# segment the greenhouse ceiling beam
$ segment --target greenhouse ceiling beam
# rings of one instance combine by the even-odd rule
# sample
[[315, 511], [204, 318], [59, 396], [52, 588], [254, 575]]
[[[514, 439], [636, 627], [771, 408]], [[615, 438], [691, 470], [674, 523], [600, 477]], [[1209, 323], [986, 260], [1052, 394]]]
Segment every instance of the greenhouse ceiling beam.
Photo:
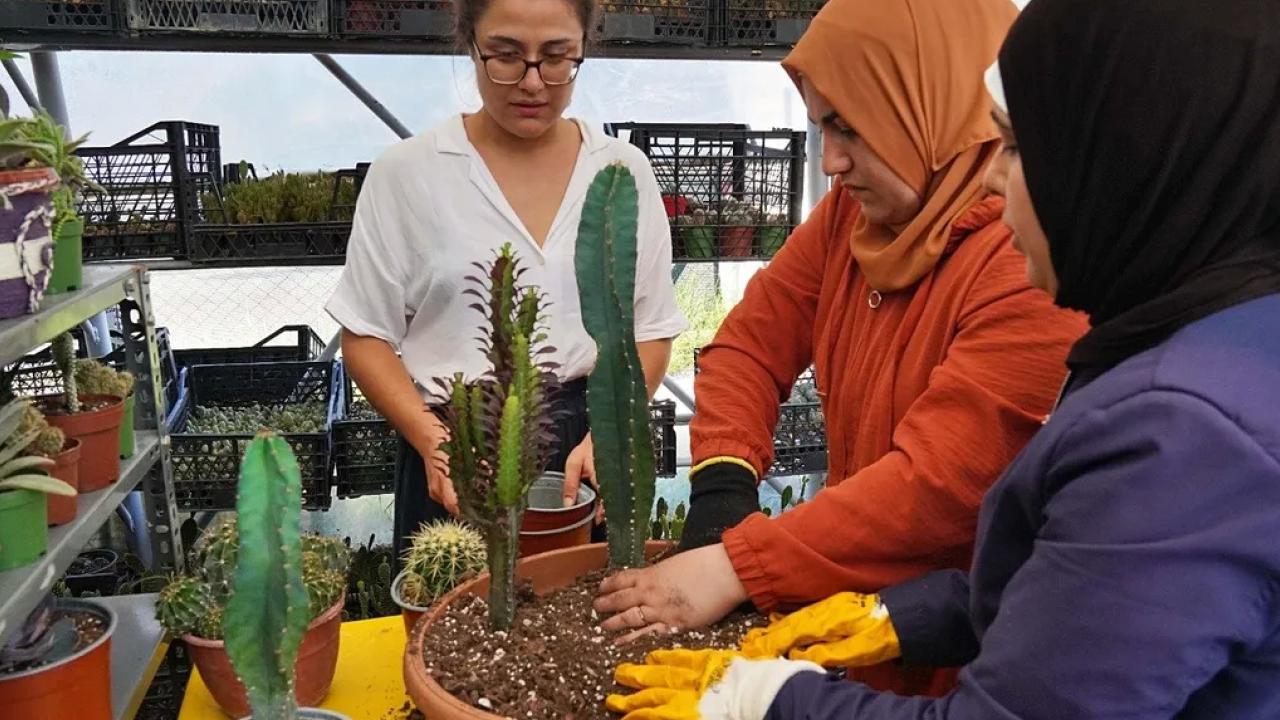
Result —
[[5, 59], [2, 63], [15, 86], [18, 92], [22, 97], [26, 103], [33, 111], [39, 109], [40, 104], [35, 93], [30, 86], [15, 60]]
[[403, 140], [410, 137], [414, 134], [402, 123], [379, 101], [337, 62], [330, 55], [317, 53], [312, 56], [322, 65], [394, 132]]

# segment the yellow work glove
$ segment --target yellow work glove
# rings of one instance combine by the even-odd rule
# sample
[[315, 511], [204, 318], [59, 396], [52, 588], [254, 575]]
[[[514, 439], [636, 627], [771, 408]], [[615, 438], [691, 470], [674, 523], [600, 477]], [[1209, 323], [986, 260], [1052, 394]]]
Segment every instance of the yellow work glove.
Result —
[[639, 691], [630, 695], [609, 695], [605, 703], [609, 710], [625, 715], [622, 720], [763, 720], [779, 691], [790, 678], [800, 672], [821, 672], [821, 668], [811, 663], [782, 660], [747, 660], [735, 651], [674, 649], [656, 651], [648, 655], [644, 664], [622, 664], [615, 672], [615, 682]]
[[820, 602], [785, 616], [775, 616], [769, 626], [750, 631], [741, 644], [741, 653], [748, 658], [788, 657], [794, 660], [807, 660], [828, 668], [837, 667], [843, 668], [866, 666], [901, 657], [899, 641], [888, 612], [878, 596], [847, 592], [834, 595]]

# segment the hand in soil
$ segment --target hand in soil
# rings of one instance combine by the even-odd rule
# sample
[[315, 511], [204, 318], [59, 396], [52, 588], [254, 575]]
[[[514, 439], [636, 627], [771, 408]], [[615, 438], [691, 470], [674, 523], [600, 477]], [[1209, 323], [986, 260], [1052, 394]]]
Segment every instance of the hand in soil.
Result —
[[647, 568], [623, 571], [604, 579], [593, 608], [607, 618], [600, 627], [609, 632], [630, 631], [617, 642], [627, 643], [647, 634], [706, 627], [722, 619], [749, 597], [738, 579], [723, 545], [717, 544], [682, 553]]

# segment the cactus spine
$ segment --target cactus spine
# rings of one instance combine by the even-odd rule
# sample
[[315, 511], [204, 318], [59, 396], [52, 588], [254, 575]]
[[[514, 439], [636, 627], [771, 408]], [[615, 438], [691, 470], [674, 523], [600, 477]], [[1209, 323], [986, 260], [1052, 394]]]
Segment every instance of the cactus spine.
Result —
[[583, 208], [574, 260], [584, 325], [598, 346], [597, 362], [588, 379], [588, 404], [597, 474], [608, 521], [610, 565], [614, 567], [641, 567], [654, 499], [656, 470], [645, 379], [635, 343], [634, 322], [638, 200], [635, 179], [623, 164], [614, 164], [600, 171], [589, 188]]
[[484, 538], [476, 530], [455, 521], [439, 521], [422, 527], [412, 536], [410, 546], [405, 555], [405, 576], [400, 590], [403, 600], [420, 607], [429, 606], [468, 577], [483, 570], [486, 563], [486, 548]]
[[521, 520], [527, 504], [526, 493], [548, 462], [555, 442], [548, 395], [555, 382], [551, 364], [537, 362], [537, 356], [552, 350], [542, 346], [546, 338], [540, 327], [543, 298], [536, 288], [517, 286], [523, 272], [509, 243], [487, 264], [476, 264], [485, 276], [467, 278], [475, 286], [465, 291], [479, 300], [471, 307], [485, 314], [488, 321], [480, 343], [493, 368], [486, 377], [469, 380], [458, 374], [448, 380], [436, 380], [451, 399], [443, 417], [450, 437], [441, 447], [449, 458], [449, 468], [463, 517], [481, 532], [485, 540], [491, 577], [489, 599], [490, 625], [497, 630], [510, 629], [516, 611], [514, 573]]
[[51, 353], [63, 379], [64, 399], [67, 411], [72, 414], [78, 414], [81, 410], [75, 374], [75, 356], [74, 341], [70, 333], [63, 333], [55, 338], [51, 344]]
[[179, 576], [172, 579], [160, 593], [157, 602], [157, 619], [171, 636], [176, 637], [194, 633], [204, 637], [209, 637], [201, 626], [208, 623], [208, 618], [218, 606], [210, 595], [207, 584], [194, 577]]
[[304, 582], [300, 525], [301, 477], [297, 461], [286, 441], [267, 430], [253, 439], [243, 457], [237, 500], [237, 527], [240, 543], [231, 597], [227, 602], [224, 628], [226, 652], [246, 690], [255, 720], [295, 720], [294, 671], [299, 646], [310, 619], [309, 598]]

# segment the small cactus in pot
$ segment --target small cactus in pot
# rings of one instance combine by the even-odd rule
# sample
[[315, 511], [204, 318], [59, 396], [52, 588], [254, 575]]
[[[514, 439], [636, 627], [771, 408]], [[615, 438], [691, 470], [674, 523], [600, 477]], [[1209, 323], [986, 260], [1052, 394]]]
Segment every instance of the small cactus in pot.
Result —
[[486, 565], [486, 550], [483, 536], [473, 528], [456, 521], [446, 520], [424, 525], [413, 535], [404, 559], [404, 569], [398, 578], [395, 589], [401, 601], [417, 609], [426, 608], [462, 582], [483, 571]]

